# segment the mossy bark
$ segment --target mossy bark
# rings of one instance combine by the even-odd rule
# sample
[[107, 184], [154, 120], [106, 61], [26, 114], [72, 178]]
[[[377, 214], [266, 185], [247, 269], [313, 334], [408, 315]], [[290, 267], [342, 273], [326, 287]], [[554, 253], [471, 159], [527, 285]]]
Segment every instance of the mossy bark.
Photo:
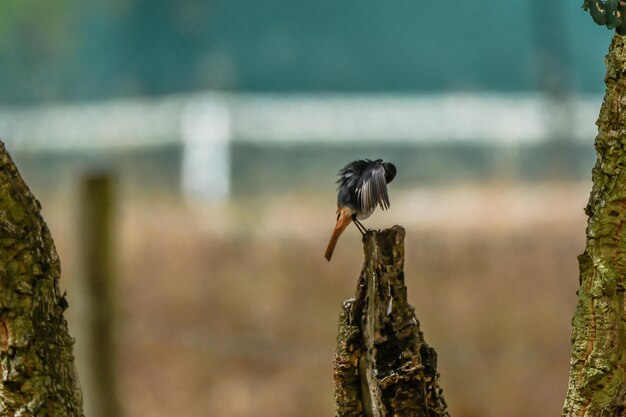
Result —
[[27, 187], [1, 141], [0, 144], [0, 363], [2, 374], [0, 385], [0, 416], [31, 416], [46, 417], [83, 416], [81, 392], [78, 383], [72, 351], [73, 340], [69, 335], [63, 313], [67, 306], [66, 298], [59, 293], [60, 264], [51, 235], [41, 215], [39, 204]]
[[624, 311], [624, 276], [626, 270], [626, 45], [624, 36], [615, 35], [607, 56], [606, 93], [597, 123], [599, 131], [595, 141], [597, 161], [592, 173], [593, 187], [586, 210], [588, 217], [586, 250], [579, 256], [580, 284], [577, 305], [572, 322], [572, 352], [570, 365], [568, 390], [562, 416], [626, 416], [626, 317]]
[[436, 351], [426, 344], [413, 308], [407, 301], [407, 291], [404, 281], [404, 243], [405, 231], [401, 226], [381, 231], [369, 231], [364, 237], [365, 260], [358, 283], [355, 297], [344, 302], [339, 323], [338, 341], [334, 364], [336, 417], [384, 417], [388, 416], [441, 417], [449, 415], [438, 380]]

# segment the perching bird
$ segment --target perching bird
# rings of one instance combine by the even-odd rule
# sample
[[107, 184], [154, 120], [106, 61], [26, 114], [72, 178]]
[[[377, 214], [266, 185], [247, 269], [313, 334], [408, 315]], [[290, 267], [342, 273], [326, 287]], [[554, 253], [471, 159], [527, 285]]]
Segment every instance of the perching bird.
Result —
[[367, 231], [359, 221], [368, 218], [379, 205], [384, 210], [388, 209], [390, 205], [387, 189], [387, 185], [396, 177], [396, 167], [391, 163], [385, 163], [380, 159], [373, 161], [368, 159], [351, 162], [339, 171], [337, 206], [337, 221], [324, 256], [329, 262], [339, 237], [352, 220], [363, 235]]

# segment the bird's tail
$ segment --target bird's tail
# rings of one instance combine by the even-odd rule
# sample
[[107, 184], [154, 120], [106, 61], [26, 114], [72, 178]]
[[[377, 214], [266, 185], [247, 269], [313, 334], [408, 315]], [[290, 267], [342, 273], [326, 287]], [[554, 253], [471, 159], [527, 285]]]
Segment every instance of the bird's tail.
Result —
[[352, 219], [352, 213], [349, 209], [345, 208], [339, 208], [338, 213], [337, 222], [334, 229], [330, 240], [325, 253], [325, 258], [329, 261], [331, 260], [335, 247], [340, 236], [345, 229], [350, 223]]

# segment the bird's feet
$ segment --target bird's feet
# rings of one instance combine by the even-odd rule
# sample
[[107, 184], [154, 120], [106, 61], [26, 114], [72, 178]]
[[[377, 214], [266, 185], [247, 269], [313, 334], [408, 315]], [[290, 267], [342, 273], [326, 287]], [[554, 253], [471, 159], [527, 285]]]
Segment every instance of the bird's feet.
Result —
[[369, 230], [364, 227], [356, 218], [357, 217], [353, 217], [353, 221], [355, 225], [362, 235], [364, 236]]

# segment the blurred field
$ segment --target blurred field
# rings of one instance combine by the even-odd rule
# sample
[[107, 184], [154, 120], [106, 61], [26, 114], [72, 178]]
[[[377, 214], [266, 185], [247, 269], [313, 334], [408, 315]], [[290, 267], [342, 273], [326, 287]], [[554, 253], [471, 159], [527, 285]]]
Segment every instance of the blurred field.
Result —
[[[603, 87], [604, 59], [612, 32], [598, 29], [578, 6], [564, 1], [458, 2], [442, 17], [440, 2], [339, 2], [118, 0], [110, 2], [41, 1], [0, 1], [0, 136], [42, 206], [62, 260], [62, 290], [68, 290], [68, 318], [79, 356], [85, 345], [78, 332], [88, 326], [80, 289], [79, 186], [84, 173], [109, 172], [117, 178], [115, 261], [118, 301], [119, 391], [126, 417], [257, 417], [317, 417], [334, 415], [332, 367], [338, 315], [342, 301], [353, 295], [362, 260], [361, 238], [355, 227], [347, 229], [330, 264], [322, 256], [335, 220], [335, 172], [349, 160], [374, 157], [394, 162], [400, 172], [391, 189], [392, 211], [376, 213], [365, 225], [373, 229], [399, 224], [406, 228], [406, 277], [409, 294], [428, 342], [439, 352], [441, 381], [452, 417], [538, 417], [559, 415], [566, 391], [572, 317], [578, 283], [577, 255], [584, 251], [585, 207], [592, 184], [584, 182], [597, 159], [592, 144]], [[230, 202], [192, 206], [183, 202], [196, 199]], [[80, 363], [89, 417], [89, 388]]]
[[[126, 199], [122, 194], [118, 200], [117, 225], [118, 232], [120, 393], [128, 416], [211, 416], [234, 417], [252, 416], [301, 417], [334, 415], [332, 369], [337, 320], [341, 301], [352, 296], [363, 256], [357, 228], [349, 228], [340, 241], [331, 264], [321, 257], [334, 222], [334, 194], [331, 188], [327, 194], [240, 200], [230, 205], [189, 207], [169, 198]], [[567, 385], [570, 325], [577, 285], [577, 256], [584, 250], [584, 211], [590, 188], [588, 183], [543, 183], [539, 185], [486, 185], [393, 190], [391, 212], [377, 212], [366, 224], [373, 229], [399, 224], [407, 227], [406, 274], [410, 301], [414, 304], [427, 340], [438, 351], [441, 380], [452, 417], [489, 417], [554, 416], [560, 413]], [[74, 198], [42, 197], [43, 210], [57, 244], [63, 267], [63, 287], [69, 290], [71, 324], [76, 322], [74, 283], [77, 278], [76, 239]]]

